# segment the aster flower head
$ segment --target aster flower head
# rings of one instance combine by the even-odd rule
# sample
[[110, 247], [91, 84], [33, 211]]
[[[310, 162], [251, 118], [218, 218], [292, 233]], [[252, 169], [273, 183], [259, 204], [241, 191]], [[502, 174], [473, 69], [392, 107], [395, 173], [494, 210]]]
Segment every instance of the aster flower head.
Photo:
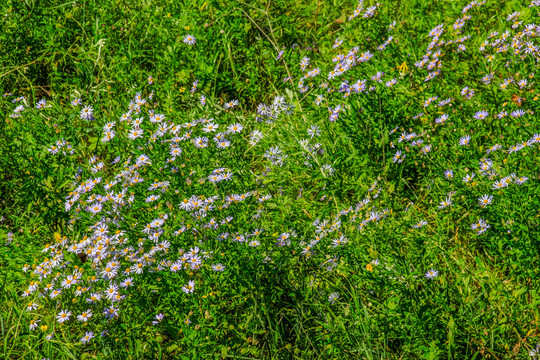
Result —
[[155, 316], [155, 320], [152, 321], [152, 324], [155, 325], [160, 324], [164, 317], [164, 314], [160, 313], [159, 313]]
[[212, 270], [217, 272], [221, 272], [225, 270], [225, 266], [224, 266], [221, 264], [215, 264], [213, 265], [212, 266]]
[[38, 325], [41, 320], [37, 319], [35, 320], [31, 320], [30, 323], [29, 330], [31, 331], [35, 330], [38, 326]]
[[82, 119], [89, 120], [93, 120], [93, 108], [89, 106], [84, 106], [80, 113], [80, 118]]
[[464, 146], [468, 146], [470, 143], [471, 136], [469, 135], [465, 135], [459, 139], [459, 145]]
[[239, 101], [237, 100], [232, 100], [228, 102], [223, 105], [224, 108], [227, 109], [232, 108], [239, 105]]
[[478, 198], [479, 204], [480, 207], [484, 208], [491, 204], [493, 201], [493, 196], [485, 194]]
[[436, 277], [437, 277], [439, 273], [440, 272], [433, 269], [430, 269], [430, 270], [426, 272], [425, 277], [430, 280], [432, 280]]
[[328, 298], [329, 303], [333, 304], [334, 303], [339, 299], [340, 295], [338, 292], [334, 292], [330, 294]]
[[186, 285], [182, 287], [182, 291], [187, 294], [193, 293], [195, 285], [195, 281], [191, 280], [190, 280], [187, 285]]
[[71, 312], [66, 310], [61, 310], [57, 315], [57, 319], [59, 323], [63, 323], [69, 320], [71, 316]]
[[196, 42], [196, 38], [193, 36], [189, 34], [188, 34], [184, 37], [183, 42], [189, 45], [194, 45]]
[[77, 320], [81, 322], [86, 322], [91, 318], [93, 314], [91, 309], [90, 309], [86, 311], [77, 316]]
[[423, 220], [420, 221], [412, 226], [412, 228], [417, 229], [415, 228], [420, 228], [426, 225], [427, 225], [427, 221]]
[[478, 120], [482, 120], [486, 119], [489, 115], [489, 113], [487, 111], [484, 110], [476, 112], [474, 116], [473, 117]]
[[445, 208], [453, 205], [452, 200], [453, 199], [449, 196], [444, 200], [440, 202], [439, 209], [443, 209]]
[[43, 109], [46, 105], [46, 99], [41, 99], [36, 105], [36, 109]]
[[85, 336], [83, 336], [80, 340], [81, 343], [84, 344], [88, 343], [91, 339], [95, 337], [94, 332], [90, 331], [88, 332], [86, 332]]

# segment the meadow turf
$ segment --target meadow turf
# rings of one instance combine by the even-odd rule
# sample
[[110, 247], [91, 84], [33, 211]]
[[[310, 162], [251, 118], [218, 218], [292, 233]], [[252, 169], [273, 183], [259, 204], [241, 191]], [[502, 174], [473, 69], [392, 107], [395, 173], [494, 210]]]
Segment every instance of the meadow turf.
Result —
[[536, 85], [540, 51], [539, 1], [290, 1], [154, 0], [132, 1], [6, 1], [0, 2], [0, 209], [0, 359], [535, 359], [540, 357], [540, 147], [539, 95]]

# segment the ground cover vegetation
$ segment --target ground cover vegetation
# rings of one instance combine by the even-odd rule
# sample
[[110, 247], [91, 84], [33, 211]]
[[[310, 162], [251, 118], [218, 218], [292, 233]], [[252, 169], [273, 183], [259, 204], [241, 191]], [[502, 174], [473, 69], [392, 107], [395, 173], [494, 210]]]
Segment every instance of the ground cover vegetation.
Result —
[[234, 358], [239, 359], [523, 359], [539, 357], [540, 253], [539, 96], [536, 85], [539, 57], [539, 1], [269, 1], [37, 1], [1, 2], [0, 61], [0, 298], [1, 358], [10, 359]]

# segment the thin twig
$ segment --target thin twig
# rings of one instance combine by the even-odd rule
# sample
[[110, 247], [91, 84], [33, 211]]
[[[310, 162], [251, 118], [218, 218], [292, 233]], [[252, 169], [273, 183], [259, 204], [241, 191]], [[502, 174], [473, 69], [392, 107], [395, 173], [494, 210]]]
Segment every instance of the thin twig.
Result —
[[42, 58], [40, 57], [33, 61], [24, 65], [22, 65], [11, 70], [1, 75], [0, 74], [0, 78], [1, 78], [11, 73], [12, 72], [19, 70], [21, 68], [23, 68], [32, 64], [36, 62]]

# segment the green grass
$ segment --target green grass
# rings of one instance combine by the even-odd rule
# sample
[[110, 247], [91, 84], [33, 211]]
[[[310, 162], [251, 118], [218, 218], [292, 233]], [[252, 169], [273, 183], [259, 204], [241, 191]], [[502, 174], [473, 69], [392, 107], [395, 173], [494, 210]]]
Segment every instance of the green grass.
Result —
[[[459, 1], [381, 1], [373, 17], [350, 18], [358, 3], [351, 1], [252, 2], [232, 1], [88, 1], [40, 3], [23, 0], [1, 3], [0, 62], [0, 134], [0, 357], [8, 359], [193, 359], [533, 359], [539, 338], [540, 193], [537, 70], [538, 50], [526, 51], [527, 45], [539, 46], [534, 23], [539, 10], [521, 1], [490, 1], [462, 12], [466, 3]], [[357, 64], [331, 80], [326, 79], [340, 59], [356, 46]], [[133, 287], [120, 287], [118, 301], [107, 300], [105, 291], [132, 276]], [[444, 31], [421, 67], [435, 27], [444, 23]], [[93, 121], [79, 116], [83, 106], [70, 104], [75, 97], [93, 108]], [[182, 203], [189, 198], [210, 207], [204, 212], [183, 209]], [[229, 170], [233, 179], [211, 182], [221, 167]], [[122, 122], [137, 94], [146, 100]], [[95, 215], [87, 207], [97, 205], [94, 196], [109, 196]], [[127, 275], [124, 270], [141, 263], [143, 273]], [[102, 292], [103, 299], [90, 304], [85, 300], [94, 292]], [[71, 275], [81, 276], [75, 286], [61, 285]], [[78, 322], [77, 316], [92, 308], [93, 317]], [[62, 324], [56, 318], [65, 309], [72, 317]], [[357, 94], [351, 85], [365, 79], [365, 87]], [[72, 251], [74, 245], [91, 253], [87, 258]], [[109, 280], [102, 275], [109, 267], [119, 272]], [[197, 246], [201, 264], [189, 265]], [[207, 136], [207, 146], [200, 148], [193, 140]], [[129, 139], [135, 128], [144, 130], [143, 137]], [[86, 344], [80, 340], [89, 331], [97, 335]], [[187, 33], [197, 38], [193, 46], [183, 41]], [[109, 318], [103, 313], [113, 305], [118, 313]], [[522, 24], [506, 18], [517, 10]], [[185, 256], [186, 262], [178, 271], [171, 267]], [[166, 116], [164, 121], [155, 121], [149, 111]], [[483, 195], [492, 196], [485, 207], [478, 203]], [[52, 298], [46, 285], [63, 292]], [[85, 192], [84, 185], [99, 177], [94, 187]], [[51, 267], [51, 273], [40, 279], [39, 270]], [[368, 50], [374, 56], [368, 61], [359, 60]], [[210, 123], [218, 126], [217, 133], [203, 128]], [[435, 69], [441, 72], [430, 81], [425, 78]], [[463, 28], [453, 24], [467, 14]], [[46, 99], [46, 107], [35, 108], [40, 99]], [[65, 140], [71, 148], [54, 149]], [[196, 286], [191, 294], [186, 287], [191, 280]], [[182, 153], [172, 157], [175, 142]], [[112, 140], [104, 139], [111, 123]], [[377, 49], [393, 35], [383, 51]], [[90, 288], [80, 295], [77, 286]], [[152, 162], [138, 160], [144, 153]], [[238, 106], [223, 106], [238, 99]], [[351, 89], [343, 91], [345, 79]]]

